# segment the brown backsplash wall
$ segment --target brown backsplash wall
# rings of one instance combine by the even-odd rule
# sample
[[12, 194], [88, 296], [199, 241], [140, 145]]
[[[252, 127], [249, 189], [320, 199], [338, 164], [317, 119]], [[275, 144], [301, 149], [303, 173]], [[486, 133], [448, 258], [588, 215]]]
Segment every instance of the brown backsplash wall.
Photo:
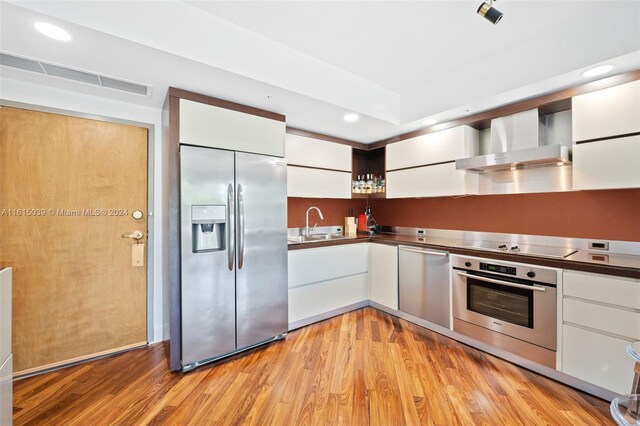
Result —
[[418, 199], [370, 200], [373, 215], [377, 222], [382, 225], [493, 232], [631, 241], [640, 241], [640, 189], [622, 190], [580, 191], [571, 192], [527, 194], [470, 196], [457, 198], [447, 197]]
[[323, 212], [324, 220], [320, 220], [317, 211], [310, 212], [309, 220], [310, 226], [317, 222], [319, 226], [333, 226], [335, 225], [344, 226], [344, 218], [349, 214], [349, 208], [353, 208], [355, 216], [364, 212], [367, 199], [327, 199], [305, 198], [294, 198], [290, 197], [288, 200], [288, 228], [305, 227], [305, 214], [307, 209], [312, 206], [318, 207]]

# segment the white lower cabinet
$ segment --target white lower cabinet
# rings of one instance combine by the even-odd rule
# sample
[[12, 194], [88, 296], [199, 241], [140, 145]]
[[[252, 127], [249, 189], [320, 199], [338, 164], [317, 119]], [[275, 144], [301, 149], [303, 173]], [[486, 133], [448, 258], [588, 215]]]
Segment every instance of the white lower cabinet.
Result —
[[631, 357], [627, 355], [626, 348], [631, 342], [566, 324], [563, 327], [563, 372], [567, 374], [620, 394], [630, 393], [634, 372], [634, 362]]
[[0, 271], [0, 425], [5, 426], [10, 426], [12, 423], [12, 383], [13, 379], [12, 356], [12, 331], [11, 327], [12, 309], [12, 268], [5, 268]]
[[364, 301], [368, 299], [367, 294], [368, 281], [367, 272], [353, 276], [338, 278], [291, 289], [289, 291], [289, 322], [292, 324], [305, 319], [314, 317], [354, 304]]
[[398, 248], [394, 245], [390, 245], [371, 243], [369, 246], [369, 254], [370, 296], [370, 300], [377, 303], [394, 310], [398, 310], [398, 300], [399, 296], [398, 289]]
[[12, 424], [12, 392], [13, 394], [12, 383], [13, 379], [12, 374], [12, 354], [8, 358], [0, 368], [0, 425], [9, 426]]
[[634, 373], [634, 362], [625, 350], [631, 342], [640, 340], [640, 280], [584, 272], [564, 271], [563, 275], [562, 326], [562, 372], [611, 391], [624, 394], [630, 392]]
[[289, 284], [289, 320], [290, 330], [331, 316], [332, 312], [354, 304], [369, 301], [368, 243], [359, 243], [326, 247], [303, 249], [289, 251], [288, 256], [289, 270], [288, 274]]

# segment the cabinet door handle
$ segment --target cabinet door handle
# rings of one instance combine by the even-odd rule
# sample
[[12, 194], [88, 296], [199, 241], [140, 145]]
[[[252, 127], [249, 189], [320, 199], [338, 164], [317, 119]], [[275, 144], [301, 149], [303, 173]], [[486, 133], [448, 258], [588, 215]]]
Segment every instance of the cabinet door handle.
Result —
[[448, 252], [436, 252], [423, 250], [410, 247], [406, 246], [400, 246], [400, 250], [405, 251], [412, 252], [429, 255], [433, 255], [437, 256], [446, 257], [448, 256]]
[[477, 280], [505, 286], [534, 291], [545, 292], [547, 288], [530, 285], [523, 285], [509, 282], [500, 280], [483, 277], [475, 275], [468, 274], [463, 272], [457, 272], [458, 275], [467, 278], [471, 278]]

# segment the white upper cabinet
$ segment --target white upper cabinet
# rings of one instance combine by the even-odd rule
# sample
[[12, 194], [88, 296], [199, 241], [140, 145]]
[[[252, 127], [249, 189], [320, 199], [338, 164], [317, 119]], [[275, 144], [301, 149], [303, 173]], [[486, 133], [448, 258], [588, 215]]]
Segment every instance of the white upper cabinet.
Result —
[[346, 199], [351, 198], [351, 173], [327, 170], [294, 166], [287, 166], [287, 196], [292, 197], [321, 198], [339, 198]]
[[347, 145], [329, 142], [317, 139], [287, 133], [285, 136], [285, 157], [289, 165], [298, 165], [351, 172], [352, 168], [352, 148]]
[[601, 189], [632, 188], [640, 187], [640, 135], [596, 141], [574, 145], [573, 150], [573, 190]]
[[288, 164], [288, 188], [287, 193], [289, 197], [326, 198], [351, 198], [351, 184], [352, 150], [350, 146], [292, 134], [286, 134], [285, 141], [285, 158]]
[[192, 101], [180, 98], [180, 143], [276, 156], [284, 157], [284, 146], [285, 126], [284, 122]]
[[620, 85], [574, 97], [572, 101], [573, 131], [573, 190], [632, 188], [640, 187], [640, 80]]
[[419, 167], [395, 171], [388, 171], [386, 175], [387, 195], [387, 199], [396, 198], [405, 198], [450, 196], [470, 194], [474, 193], [477, 182], [477, 175], [455, 169], [455, 163], [445, 163], [429, 166]]
[[459, 126], [454, 128], [421, 136], [396, 143], [387, 145], [386, 150], [386, 170], [387, 198], [402, 198], [447, 196], [477, 193], [477, 175], [456, 170], [454, 160], [470, 156], [477, 155], [479, 147], [479, 131], [468, 126]]
[[621, 136], [640, 132], [640, 80], [577, 96], [572, 99], [573, 133], [573, 141], [578, 142], [588, 140]]
[[479, 131], [468, 126], [460, 126], [424, 135], [387, 145], [386, 150], [386, 170], [393, 170], [445, 162], [476, 155], [478, 151], [479, 139]]

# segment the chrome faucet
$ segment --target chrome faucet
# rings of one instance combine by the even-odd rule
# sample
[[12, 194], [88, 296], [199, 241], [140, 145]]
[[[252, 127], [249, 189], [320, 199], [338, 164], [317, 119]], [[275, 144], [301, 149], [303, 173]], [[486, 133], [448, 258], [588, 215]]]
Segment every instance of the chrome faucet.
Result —
[[[309, 225], [309, 212], [314, 209], [317, 210], [321, 220], [324, 220], [323, 215], [321, 211], [318, 207], [312, 206], [307, 209], [306, 214], [306, 219], [305, 234], [308, 238], [310, 230]], [[317, 224], [317, 223], [313, 226], [314, 230]]]

